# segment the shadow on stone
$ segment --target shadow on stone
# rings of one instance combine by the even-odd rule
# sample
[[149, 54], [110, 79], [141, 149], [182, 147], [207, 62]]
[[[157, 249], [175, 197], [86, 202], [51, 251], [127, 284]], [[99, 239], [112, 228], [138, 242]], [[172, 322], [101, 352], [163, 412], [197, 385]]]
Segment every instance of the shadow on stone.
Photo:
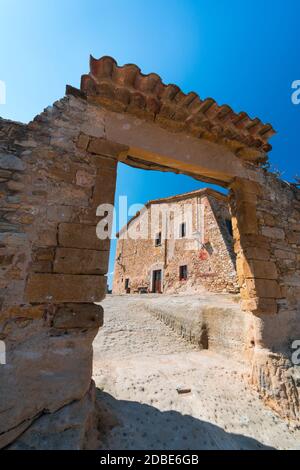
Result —
[[230, 433], [215, 425], [172, 410], [163, 412], [152, 406], [132, 401], [117, 400], [109, 394], [97, 389], [96, 394], [97, 405], [99, 410], [99, 427], [101, 443], [100, 449], [121, 450], [246, 450], [272, 450], [273, 448], [265, 445], [253, 438], [242, 435]]

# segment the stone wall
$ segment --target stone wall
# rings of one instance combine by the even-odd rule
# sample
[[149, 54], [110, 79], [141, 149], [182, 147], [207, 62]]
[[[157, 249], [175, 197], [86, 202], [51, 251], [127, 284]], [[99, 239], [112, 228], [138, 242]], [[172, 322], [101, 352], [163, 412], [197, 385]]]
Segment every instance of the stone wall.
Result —
[[234, 296], [226, 294], [206, 294], [204, 295], [191, 295], [187, 301], [185, 296], [177, 295], [173, 297], [169, 297], [167, 302], [161, 297], [145, 299], [142, 296], [140, 301], [141, 307], [147, 310], [157, 318], [162, 321], [186, 340], [194, 344], [201, 349], [208, 349], [229, 357], [233, 357], [240, 362], [243, 357], [243, 353], [246, 347], [245, 342], [245, 332], [251, 323], [251, 314], [242, 312], [240, 308], [238, 296]]
[[300, 375], [299, 366], [292, 363], [292, 342], [300, 339], [299, 290], [299, 269], [300, 241], [299, 235], [300, 205], [300, 191], [294, 186], [279, 180], [276, 176], [261, 170], [260, 177], [260, 185], [249, 182], [236, 182], [233, 187], [232, 212], [238, 217], [233, 219], [238, 277], [240, 283], [243, 309], [253, 312], [253, 322], [248, 332], [249, 350], [253, 368], [252, 381], [269, 405], [280, 413], [292, 419], [299, 418], [299, 405]]
[[[64, 427], [72, 438], [72, 448], [93, 447], [95, 434], [91, 415], [94, 397], [92, 379], [92, 341], [102, 323], [102, 308], [94, 305], [105, 297], [109, 242], [96, 237], [96, 207], [102, 203], [114, 203], [117, 160], [138, 166], [180, 172], [232, 187], [231, 198], [238, 280], [242, 298], [242, 307], [250, 318], [245, 334], [243, 357], [253, 365], [252, 382], [269, 404], [283, 416], [299, 421], [299, 367], [291, 363], [291, 342], [299, 337], [299, 190], [277, 179], [260, 168], [263, 151], [255, 149], [258, 142], [242, 130], [249, 121], [244, 119], [231, 135], [211, 142], [206, 134], [192, 128], [193, 135], [183, 133], [186, 125], [163, 128], [161, 118], [155, 122], [156, 115], [136, 114], [144, 103], [152, 103], [151, 99], [143, 101], [142, 90], [130, 94], [130, 105], [120, 108], [114, 94], [109, 97], [110, 87], [103, 84], [101, 90], [91, 88], [92, 98], [77, 91], [47, 109], [28, 125], [0, 120], [0, 182], [1, 188], [0, 255], [1, 264], [0, 279], [0, 340], [5, 342], [7, 353], [7, 365], [0, 365], [0, 448], [10, 445], [40, 448], [42, 440], [52, 442], [51, 428], [55, 422], [58, 436]], [[264, 147], [269, 128], [258, 123]], [[118, 96], [127, 99], [121, 88]], [[168, 109], [166, 100], [162, 109]], [[108, 101], [110, 110], [105, 108]]]
[[[127, 230], [121, 231], [117, 246], [113, 288], [113, 293], [122, 294], [126, 293], [125, 280], [129, 280], [130, 293], [135, 293], [142, 287], [150, 292], [152, 288], [152, 272], [156, 269], [162, 269], [162, 285], [163, 293], [194, 292], [208, 291], [217, 292], [237, 292], [235, 261], [232, 238], [226, 226], [226, 220], [230, 220], [226, 197], [217, 192], [209, 190], [201, 190], [193, 193], [150, 203], [147, 210], [131, 221]], [[164, 231], [158, 216], [151, 218], [153, 206], [156, 212], [168, 210], [169, 214], [167, 233], [164, 240]], [[192, 208], [192, 218], [190, 225], [186, 218], [175, 220], [173, 212], [183, 213], [185, 208]], [[179, 224], [185, 220], [189, 232], [185, 238], [178, 238]], [[179, 268], [183, 265], [187, 265], [188, 273], [188, 280], [179, 280]], [[162, 232], [162, 246], [155, 246], [154, 237], [158, 232]], [[136, 231], [138, 226], [140, 231], [145, 219], [149, 224], [147, 233]], [[200, 203], [203, 208], [204, 227], [200, 228]], [[194, 241], [193, 234], [202, 231], [203, 240]], [[139, 238], [133, 238], [138, 234]], [[205, 246], [201, 247], [203, 241]]]
[[[77, 435], [74, 429], [80, 425], [71, 421], [66, 427], [74, 436], [72, 448], [91, 446], [89, 428], [94, 423], [89, 418], [93, 406], [94, 394], [91, 390], [92, 358], [92, 342], [103, 321], [102, 307], [93, 304], [102, 300], [106, 291], [106, 278], [109, 250], [109, 240], [101, 241], [96, 236], [96, 226], [99, 220], [96, 216], [96, 208], [102, 202], [113, 203], [117, 163], [115, 159], [100, 156], [85, 149], [99, 136], [104, 134], [101, 119], [97, 125], [92, 124], [94, 115], [88, 113], [86, 103], [73, 97], [67, 97], [46, 110], [27, 126], [0, 120], [0, 159], [1, 213], [0, 227], [1, 295], [0, 339], [6, 344], [6, 365], [0, 365], [1, 394], [0, 399], [0, 447], [8, 445], [27, 429], [26, 445], [30, 446], [30, 424], [35, 423], [31, 431], [39, 428], [39, 422], [53, 421], [52, 414], [71, 416], [80, 401], [86, 413], [80, 413], [81, 431]], [[33, 439], [32, 446], [39, 447], [40, 439]], [[83, 134], [88, 125], [90, 137]]]

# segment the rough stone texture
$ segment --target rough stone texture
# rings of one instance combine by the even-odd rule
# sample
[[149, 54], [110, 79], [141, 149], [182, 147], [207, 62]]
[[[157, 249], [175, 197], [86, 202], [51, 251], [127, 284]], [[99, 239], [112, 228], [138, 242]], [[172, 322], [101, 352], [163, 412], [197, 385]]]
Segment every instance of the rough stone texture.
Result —
[[87, 249], [96, 250], [101, 247], [101, 243], [96, 234], [95, 226], [91, 225], [74, 224], [66, 223], [60, 223], [58, 230], [58, 237], [59, 245], [65, 247], [69, 247]]
[[41, 274], [33, 273], [28, 280], [26, 290], [25, 297], [28, 302], [35, 303], [50, 302], [54, 301], [58, 303], [79, 302], [77, 303], [99, 302], [103, 299], [106, 288], [106, 278], [102, 276], [80, 275], [81, 276], [66, 274]]
[[[84, 113], [87, 105], [83, 102], [70, 97], [54, 104], [27, 126], [4, 120], [0, 120], [0, 174], [1, 182], [0, 255], [1, 268], [0, 289], [1, 316], [0, 321], [0, 338], [6, 342], [7, 364], [0, 367], [1, 394], [0, 399], [0, 447], [7, 446], [27, 429], [26, 438], [21, 445], [37, 448], [56, 446], [60, 437], [67, 440], [59, 445], [74, 448], [85, 447], [84, 428], [92, 412], [93, 402], [86, 403], [85, 397], [90, 386], [92, 365], [92, 341], [103, 321], [101, 308], [93, 305], [93, 301], [101, 301], [106, 291], [106, 278], [109, 250], [109, 240], [101, 241], [96, 236], [96, 227], [99, 219], [96, 215], [99, 190], [94, 188], [102, 174], [102, 162], [106, 181], [112, 181], [110, 198], [106, 196], [106, 202], [113, 203], [113, 193], [116, 177], [116, 160], [89, 153], [76, 144], [87, 119]], [[60, 424], [61, 414], [65, 422], [70, 421], [69, 431], [63, 432]], [[50, 426], [54, 427], [53, 436], [45, 430]], [[103, 127], [99, 124], [98, 136], [103, 135]], [[36, 437], [36, 433], [44, 435], [45, 440]], [[73, 409], [78, 411], [78, 420], [74, 415]], [[75, 401], [77, 406], [69, 405]]]
[[299, 366], [293, 365], [291, 361], [293, 341], [300, 338], [299, 295], [299, 258], [298, 225], [300, 213], [300, 194], [297, 188], [277, 179], [275, 175], [264, 172], [260, 185], [247, 182], [236, 182], [232, 187], [234, 198], [232, 202], [232, 212], [237, 216], [238, 220], [234, 217], [233, 221], [238, 278], [240, 283], [243, 309], [252, 311], [256, 315], [252, 329], [253, 337], [251, 341], [255, 346], [250, 356], [253, 364], [251, 381], [257, 388], [270, 406], [292, 419], [299, 420]]
[[103, 57], [98, 60], [91, 57], [90, 64], [90, 74], [82, 76], [81, 87], [81, 92], [97, 103], [114, 110], [128, 112], [148, 120], [155, 120], [160, 126], [178, 130], [183, 130], [187, 133], [209, 140], [213, 140], [226, 145], [231, 149], [235, 149], [240, 158], [244, 158], [253, 161], [263, 159], [263, 151], [267, 151], [271, 148], [266, 141], [275, 133], [271, 125], [265, 125], [258, 119], [251, 120], [246, 113], [235, 114], [228, 105], [218, 106], [216, 102], [210, 98], [203, 100], [195, 93], [190, 93], [186, 95], [175, 85], [165, 85], [157, 74], [144, 75], [136, 65], [130, 64], [120, 67], [112, 57]]
[[[296, 430], [274, 412], [265, 406], [258, 394], [243, 381], [250, 373], [250, 364], [241, 361], [241, 353], [234, 358], [229, 357], [230, 343], [234, 348], [236, 335], [245, 320], [243, 312], [237, 312], [228, 295], [182, 295], [162, 296], [151, 294], [144, 296], [109, 296], [102, 302], [105, 312], [105, 325], [99, 332], [94, 342], [95, 357], [94, 374], [96, 384], [99, 388], [97, 398], [101, 410], [100, 449], [182, 450], [267, 449], [299, 449], [300, 430]], [[225, 317], [226, 328], [223, 335], [225, 349], [218, 352], [214, 349], [202, 350], [184, 339], [150, 314], [146, 307], [150, 304], [152, 308], [174, 315], [178, 309], [184, 321], [184, 307], [191, 316], [197, 315], [196, 306], [200, 308], [223, 305], [233, 313]], [[222, 333], [221, 314], [211, 333]], [[178, 394], [177, 388], [191, 389], [191, 393], [184, 395]]]
[[177, 295], [173, 297], [168, 296], [166, 300], [163, 297], [143, 298], [136, 300], [137, 304], [163, 322], [179, 335], [199, 348], [217, 352], [228, 357], [234, 357], [240, 361], [245, 350], [248, 346], [245, 341], [247, 329], [251, 323], [251, 315], [242, 312], [239, 303], [239, 296], [219, 294], [206, 293], [201, 295], [192, 295], [187, 297], [184, 295]]
[[[293, 422], [299, 411], [299, 396], [300, 374], [299, 366], [293, 366], [290, 361], [281, 354], [271, 352], [267, 349], [255, 347], [255, 343], [251, 338], [251, 331], [253, 327], [251, 320], [251, 314], [241, 311], [237, 298], [212, 295], [207, 295], [189, 298], [188, 302], [184, 297], [177, 296], [172, 299], [168, 298], [167, 302], [158, 298], [136, 301], [140, 306], [170, 327], [178, 334], [201, 349], [208, 349], [228, 357], [232, 357], [240, 361], [245, 355], [252, 356], [252, 370], [250, 376], [250, 382], [264, 398], [267, 405], [280, 415], [285, 408], [285, 413]], [[299, 326], [294, 324], [295, 329]]]
[[107, 251], [99, 251], [87, 249], [61, 248], [57, 248], [53, 267], [54, 273], [86, 274], [100, 274], [104, 275], [106, 273], [108, 253]]
[[95, 386], [93, 382], [88, 392], [84, 395], [82, 399], [65, 406], [51, 414], [45, 413], [38, 417], [26, 431], [11, 445], [7, 447], [7, 450], [73, 450], [96, 449], [98, 445], [98, 437], [97, 428], [98, 424], [95, 412]]
[[52, 321], [52, 327], [62, 329], [64, 330], [72, 328], [79, 328], [83, 329], [88, 327], [91, 328], [100, 328], [103, 324], [103, 308], [100, 306], [92, 304], [65, 304], [59, 307], [58, 307]]
[[264, 398], [266, 404], [280, 415], [287, 416], [293, 423], [295, 420], [297, 427], [299, 424], [299, 401], [300, 373], [299, 366], [293, 365], [287, 355], [273, 353], [266, 349], [255, 349], [252, 364], [252, 370], [250, 382]]
[[[126, 280], [129, 280], [130, 293], [136, 293], [143, 288], [149, 292], [153, 292], [153, 271], [158, 269], [162, 270], [162, 279], [161, 288], [163, 293], [192, 292], [200, 292], [206, 289], [215, 292], [237, 292], [237, 286], [232, 237], [226, 225], [226, 220], [230, 222], [230, 215], [227, 204], [226, 197], [220, 193], [210, 190], [201, 190], [193, 192], [149, 202], [144, 210], [129, 222], [120, 233], [116, 253], [113, 290], [114, 295], [126, 293]], [[186, 264], [188, 276], [186, 280], [180, 280], [178, 268]], [[181, 222], [186, 223], [186, 235], [183, 239], [178, 237]], [[155, 246], [155, 237], [160, 231], [162, 235], [162, 241], [161, 246]], [[166, 225], [162, 224], [163, 214], [168, 210]], [[194, 239], [194, 233], [199, 235]]]
[[75, 400], [80, 400], [87, 392], [90, 386], [92, 363], [92, 342], [98, 330], [100, 320], [91, 321], [90, 315], [86, 312], [87, 322], [75, 318], [71, 320], [69, 312], [72, 306], [57, 306], [57, 311], [52, 307], [44, 311], [42, 318], [38, 319], [28, 318], [25, 312], [6, 320], [1, 329], [1, 337], [5, 339], [7, 364], [1, 366], [0, 425], [0, 445], [4, 446], [23, 432], [23, 423], [27, 427], [41, 415], [46, 412], [51, 414]]

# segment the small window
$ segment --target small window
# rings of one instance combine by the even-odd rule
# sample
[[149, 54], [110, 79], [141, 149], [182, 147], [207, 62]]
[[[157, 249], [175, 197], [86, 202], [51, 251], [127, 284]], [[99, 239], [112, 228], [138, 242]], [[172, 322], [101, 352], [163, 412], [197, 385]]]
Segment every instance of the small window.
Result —
[[129, 278], [125, 279], [125, 289], [129, 289], [129, 279], [127, 279]]
[[186, 237], [186, 223], [181, 223], [180, 226], [180, 237], [182, 238]]
[[160, 232], [156, 235], [155, 240], [155, 246], [157, 247], [161, 246], [162, 242], [161, 232]]
[[182, 265], [184, 266], [180, 266], [179, 271], [179, 279], [182, 280], [187, 280], [187, 265]]
[[232, 223], [231, 219], [226, 219], [226, 226], [227, 230], [231, 237], [233, 237], [233, 230]]

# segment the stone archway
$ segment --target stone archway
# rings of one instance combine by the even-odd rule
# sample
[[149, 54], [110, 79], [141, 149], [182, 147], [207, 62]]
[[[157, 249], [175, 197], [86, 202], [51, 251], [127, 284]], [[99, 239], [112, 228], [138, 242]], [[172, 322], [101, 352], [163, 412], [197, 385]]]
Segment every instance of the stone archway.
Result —
[[236, 114], [227, 106], [218, 106], [211, 98], [203, 101], [194, 93], [186, 95], [175, 85], [164, 85], [156, 74], [143, 75], [135, 65], [118, 66], [112, 58], [105, 57], [99, 60], [91, 59], [91, 72], [82, 77], [81, 90], [68, 87], [66, 97], [55, 103], [27, 125], [1, 120], [0, 125], [0, 173], [2, 190], [1, 251], [1, 296], [0, 339], [6, 342], [7, 366], [0, 366], [2, 393], [0, 399], [0, 446], [4, 447], [15, 440], [24, 430], [43, 419], [45, 429], [50, 416], [60, 433], [60, 412], [65, 414], [65, 420], [78, 430], [72, 444], [76, 447], [92, 446], [91, 432], [93, 416], [92, 341], [102, 323], [102, 310], [93, 304], [105, 297], [109, 247], [109, 240], [99, 241], [96, 235], [96, 208], [103, 203], [113, 203], [118, 160], [137, 167], [182, 173], [229, 188], [231, 192], [231, 205], [238, 273], [243, 309], [250, 314], [249, 326], [245, 335], [245, 350], [240, 353], [253, 365], [252, 381], [270, 405], [290, 419], [299, 419], [299, 383], [290, 356], [291, 340], [300, 338], [299, 303], [300, 191], [263, 169], [269, 149], [268, 139], [274, 132], [271, 126], [262, 124], [258, 119], [251, 120], [245, 113]]

